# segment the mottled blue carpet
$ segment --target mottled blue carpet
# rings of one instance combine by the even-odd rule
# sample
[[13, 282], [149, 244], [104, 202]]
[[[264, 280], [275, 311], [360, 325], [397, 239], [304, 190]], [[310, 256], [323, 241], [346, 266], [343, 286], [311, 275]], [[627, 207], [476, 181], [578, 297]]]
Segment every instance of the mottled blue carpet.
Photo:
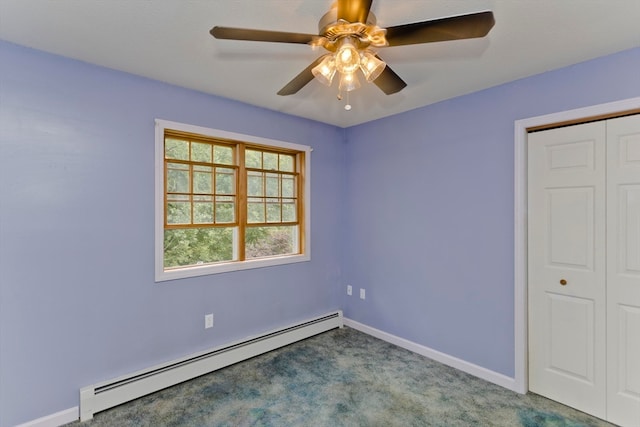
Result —
[[95, 415], [94, 419], [85, 423], [72, 423], [71, 426], [230, 426], [489, 426], [556, 427], [605, 426], [609, 424], [534, 394], [520, 395], [352, 329], [334, 330], [153, 394]]

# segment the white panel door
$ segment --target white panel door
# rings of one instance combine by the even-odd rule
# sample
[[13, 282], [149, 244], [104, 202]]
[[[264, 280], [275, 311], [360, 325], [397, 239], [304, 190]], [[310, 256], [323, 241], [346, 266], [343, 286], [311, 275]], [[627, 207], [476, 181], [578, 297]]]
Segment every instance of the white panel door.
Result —
[[607, 120], [607, 329], [608, 349], [607, 360], [608, 366], [607, 419], [619, 425], [640, 427], [640, 115]]
[[529, 248], [528, 254], [529, 342], [529, 387], [532, 391], [601, 418], [606, 418], [606, 339], [605, 236], [605, 166], [605, 122], [598, 122], [582, 125], [531, 133], [528, 138], [528, 188], [529, 206], [528, 230]]

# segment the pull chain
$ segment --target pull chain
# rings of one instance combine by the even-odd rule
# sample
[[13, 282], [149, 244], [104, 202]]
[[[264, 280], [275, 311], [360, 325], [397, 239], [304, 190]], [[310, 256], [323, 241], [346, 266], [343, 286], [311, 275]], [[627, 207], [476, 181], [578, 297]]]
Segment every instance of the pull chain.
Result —
[[[347, 96], [346, 102], [346, 106], [345, 104], [344, 108], [346, 111], [350, 111], [352, 107], [349, 102], [349, 93], [347, 90], [346, 98]], [[343, 98], [342, 91], [339, 91], [337, 97], [337, 98], [340, 102]]]
[[347, 97], [346, 106], [345, 104], [344, 108], [346, 111], [350, 111], [352, 107], [350, 104], [349, 99], [349, 92], [347, 92]]

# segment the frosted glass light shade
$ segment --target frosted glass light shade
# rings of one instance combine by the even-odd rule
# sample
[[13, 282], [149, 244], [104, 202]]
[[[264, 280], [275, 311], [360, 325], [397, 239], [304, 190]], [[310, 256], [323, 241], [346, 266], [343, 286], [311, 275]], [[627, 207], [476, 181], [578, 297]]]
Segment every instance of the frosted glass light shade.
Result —
[[358, 51], [349, 38], [342, 39], [342, 41], [338, 50], [335, 55], [335, 65], [338, 71], [343, 74], [347, 74], [355, 72], [360, 65], [360, 56]]
[[341, 73], [341, 76], [339, 86], [339, 90], [349, 92], [359, 88], [360, 84], [359, 80], [355, 74], [356, 73]]
[[373, 53], [365, 51], [363, 52], [360, 64], [361, 69], [365, 77], [368, 82], [372, 82], [382, 73], [386, 66], [386, 63], [375, 56]]
[[312, 69], [312, 73], [317, 80], [323, 84], [329, 86], [331, 85], [333, 78], [336, 72], [335, 61], [333, 54], [327, 54], [321, 62], [316, 66]]

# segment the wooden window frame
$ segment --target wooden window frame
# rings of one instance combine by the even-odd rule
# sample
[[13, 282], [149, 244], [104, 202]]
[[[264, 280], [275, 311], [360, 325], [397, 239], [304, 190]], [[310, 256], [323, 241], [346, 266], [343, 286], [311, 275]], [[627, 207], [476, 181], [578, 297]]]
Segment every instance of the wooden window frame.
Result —
[[[308, 232], [310, 224], [310, 159], [311, 147], [302, 145], [169, 121], [156, 119], [155, 146], [155, 272], [156, 282], [256, 268], [302, 262], [310, 260], [310, 237]], [[166, 218], [167, 196], [165, 189], [166, 164], [165, 157], [165, 136], [234, 147], [235, 165], [228, 165], [211, 163], [204, 166], [236, 169], [235, 196], [235, 221], [231, 223], [195, 223], [192, 215], [191, 224], [168, 225]], [[236, 260], [225, 262], [169, 268], [164, 268], [164, 229], [234, 227], [234, 255]], [[273, 172], [282, 175], [296, 175], [297, 187], [294, 195], [297, 200], [296, 213], [296, 222], [283, 222], [247, 223], [247, 183], [249, 170], [258, 170], [265, 173]], [[245, 230], [249, 227], [298, 225], [298, 235], [299, 253], [251, 259], [245, 259]], [[244, 154], [247, 149], [280, 154], [293, 154], [295, 163], [294, 172], [246, 168]], [[198, 162], [177, 160], [176, 163], [199, 164]], [[190, 182], [190, 194], [194, 194], [192, 190], [193, 182]], [[213, 194], [215, 204], [215, 188], [213, 188]], [[283, 197], [280, 192], [280, 199], [291, 199]]]
[[[235, 227], [239, 225], [238, 218], [238, 180], [239, 168], [237, 163], [231, 164], [215, 163], [215, 158], [210, 162], [204, 162], [191, 160], [177, 159], [168, 159], [165, 154], [164, 159], [164, 182], [166, 182], [167, 172], [169, 168], [168, 164], [180, 164], [188, 167], [190, 177], [189, 182], [189, 191], [185, 192], [174, 192], [170, 194], [179, 194], [188, 197], [191, 204], [190, 211], [191, 222], [188, 224], [169, 224], [167, 220], [167, 207], [169, 202], [168, 198], [169, 192], [164, 189], [164, 228], [169, 229], [198, 228], [223, 227]], [[208, 144], [212, 146], [212, 156], [214, 152], [213, 147], [218, 146], [225, 146], [232, 149], [232, 157], [237, 159], [238, 144], [232, 142], [219, 140], [211, 138], [204, 138], [198, 135], [191, 135], [180, 132], [176, 132], [167, 129], [165, 132], [165, 144], [167, 137], [182, 140], [189, 143], [194, 142]], [[194, 222], [194, 206], [193, 199], [199, 196], [211, 196], [213, 205], [212, 223], [200, 223]], [[193, 189], [194, 183], [193, 175], [194, 171], [193, 167], [201, 166], [212, 168], [212, 193], [198, 193]], [[235, 180], [234, 186], [236, 192], [229, 194], [219, 194], [215, 191], [217, 169], [230, 169], [234, 170]], [[216, 222], [216, 200], [218, 196], [223, 197], [232, 197], [234, 200], [234, 222]], [[191, 156], [191, 145], [190, 147], [190, 158]]]

